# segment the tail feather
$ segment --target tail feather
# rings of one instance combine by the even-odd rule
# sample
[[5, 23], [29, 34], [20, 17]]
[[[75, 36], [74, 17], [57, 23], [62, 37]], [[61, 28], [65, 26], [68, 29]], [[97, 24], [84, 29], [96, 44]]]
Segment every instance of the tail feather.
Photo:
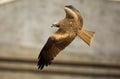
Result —
[[89, 45], [90, 45], [94, 36], [95, 32], [84, 30], [83, 29], [78, 31], [78, 36], [85, 42]]

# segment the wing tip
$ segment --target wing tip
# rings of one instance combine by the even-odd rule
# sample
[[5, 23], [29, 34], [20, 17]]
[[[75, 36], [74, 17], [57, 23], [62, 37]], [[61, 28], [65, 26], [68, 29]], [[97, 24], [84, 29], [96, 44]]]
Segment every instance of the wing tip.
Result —
[[43, 66], [47, 66], [51, 64], [51, 61], [48, 61], [43, 58], [40, 57], [38, 61], [38, 65], [37, 63], [38, 67], [38, 69], [41, 70], [45, 67]]

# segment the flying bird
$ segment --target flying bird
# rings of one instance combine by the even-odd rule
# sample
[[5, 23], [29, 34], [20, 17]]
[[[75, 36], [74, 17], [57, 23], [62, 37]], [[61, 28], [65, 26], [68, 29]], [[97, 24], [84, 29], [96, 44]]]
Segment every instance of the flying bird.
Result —
[[46, 43], [42, 49], [38, 57], [38, 69], [42, 70], [45, 67], [43, 66], [47, 66], [50, 65], [55, 56], [66, 47], [74, 40], [76, 36], [79, 36], [83, 41], [89, 45], [90, 45], [90, 44], [95, 33], [94, 32], [82, 29], [83, 23], [83, 18], [81, 16], [79, 11], [71, 5], [66, 5], [64, 8], [66, 14], [65, 18], [57, 22], [52, 24], [52, 27], [58, 27], [59, 29], [49, 37]]

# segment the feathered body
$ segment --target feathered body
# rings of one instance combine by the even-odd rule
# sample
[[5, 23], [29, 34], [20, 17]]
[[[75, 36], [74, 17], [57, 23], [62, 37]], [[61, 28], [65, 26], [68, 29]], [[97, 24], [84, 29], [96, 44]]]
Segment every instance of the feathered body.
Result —
[[66, 17], [58, 22], [53, 24], [52, 26], [58, 27], [59, 29], [49, 37], [47, 42], [41, 51], [38, 58], [39, 59], [38, 62], [38, 67], [39, 69], [43, 69], [44, 65], [48, 66], [57, 54], [66, 47], [74, 40], [76, 36], [78, 36], [89, 45], [90, 45], [92, 39], [94, 35], [94, 32], [89, 31], [85, 30], [82, 29], [83, 24], [83, 20], [80, 14], [80, 12], [71, 5], [67, 5], [69, 6], [65, 6]]

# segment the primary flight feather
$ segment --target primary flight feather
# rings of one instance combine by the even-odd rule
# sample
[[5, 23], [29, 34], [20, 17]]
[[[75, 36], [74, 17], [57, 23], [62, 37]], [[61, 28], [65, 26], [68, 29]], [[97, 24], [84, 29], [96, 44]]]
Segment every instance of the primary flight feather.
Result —
[[94, 35], [94, 32], [90, 31], [89, 31], [82, 29], [83, 24], [83, 20], [80, 14], [80, 12], [71, 5], [68, 5], [64, 7], [64, 9], [66, 13], [66, 17], [58, 22], [57, 23], [53, 23], [52, 26], [53, 27], [58, 27], [59, 29], [48, 38], [48, 40], [42, 49], [38, 57], [38, 69], [42, 69], [41, 70], [45, 67], [43, 66], [48, 66], [57, 54], [66, 47], [74, 40], [76, 36], [78, 36], [85, 42], [86, 42], [89, 46]]

